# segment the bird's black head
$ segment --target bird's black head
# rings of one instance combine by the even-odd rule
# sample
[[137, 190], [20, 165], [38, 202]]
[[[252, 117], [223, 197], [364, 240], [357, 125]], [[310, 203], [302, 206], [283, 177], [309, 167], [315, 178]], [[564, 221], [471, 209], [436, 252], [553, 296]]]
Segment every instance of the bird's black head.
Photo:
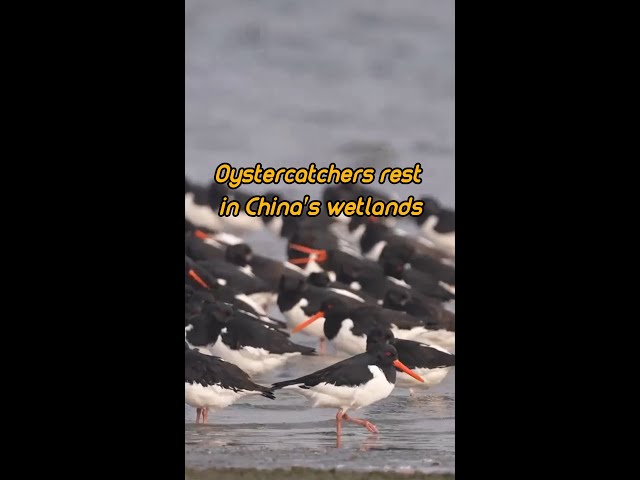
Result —
[[383, 308], [400, 311], [405, 311], [406, 306], [411, 299], [411, 294], [407, 289], [401, 288], [390, 288], [385, 294], [383, 301]]
[[421, 215], [415, 218], [418, 225], [421, 226], [427, 219], [429, 217], [433, 215], [437, 215], [441, 210], [441, 206], [439, 202], [432, 197], [422, 197], [420, 200], [424, 202], [423, 211]]
[[278, 293], [277, 304], [282, 313], [288, 311], [292, 308], [303, 298], [308, 287], [305, 278], [294, 277], [286, 274], [281, 276], [278, 289]]
[[386, 245], [382, 251], [380, 255], [379, 262], [381, 264], [388, 259], [398, 259], [403, 263], [410, 263], [415, 254], [415, 247], [411, 245], [407, 242], [394, 242]]
[[387, 344], [394, 345], [395, 338], [391, 330], [386, 328], [373, 328], [367, 335], [367, 351], [375, 350], [379, 345], [383, 345]]
[[357, 229], [362, 225], [366, 225], [369, 219], [365, 216], [361, 216], [355, 215], [357, 216], [352, 216], [348, 224], [348, 230], [349, 232], [353, 232]]
[[380, 259], [384, 274], [398, 279], [402, 279], [405, 268], [405, 262], [401, 259], [397, 257], [392, 257], [390, 258]]
[[392, 345], [384, 343], [386, 344], [378, 344], [372, 348], [369, 352], [375, 355], [378, 364], [385, 366], [393, 365], [398, 359], [398, 354], [396, 348]]
[[329, 276], [327, 272], [321, 271], [323, 272], [313, 272], [307, 276], [307, 280], [310, 284], [315, 286], [324, 288], [328, 286], [331, 282]]
[[281, 275], [278, 291], [279, 295], [288, 295], [299, 294], [303, 292], [307, 289], [307, 284], [304, 278], [295, 277], [290, 275]]
[[222, 302], [214, 302], [210, 303], [207, 303], [202, 306], [202, 314], [206, 315], [209, 318], [214, 320], [220, 324], [227, 324], [231, 319], [233, 315], [233, 308], [232, 306]]
[[332, 295], [332, 296], [325, 298], [320, 305], [320, 309], [312, 318], [325, 317], [324, 330], [326, 338], [331, 339], [335, 338], [342, 326], [342, 322], [349, 317], [349, 307], [346, 302], [336, 295]]
[[239, 243], [241, 244], [230, 245], [226, 248], [225, 255], [225, 259], [229, 262], [235, 265], [242, 267], [246, 266], [251, 260], [252, 256], [252, 249], [248, 245], [244, 243]]
[[335, 272], [337, 281], [348, 284], [355, 282], [361, 279], [363, 272], [362, 266], [358, 263], [357, 259], [346, 259], [337, 266]]
[[381, 222], [368, 222], [365, 231], [360, 239], [360, 245], [362, 252], [367, 252], [373, 248], [378, 242], [387, 240], [391, 234], [391, 230]]
[[439, 201], [432, 197], [426, 196], [421, 199], [424, 203], [424, 211], [431, 215], [439, 213], [442, 207]]
[[325, 317], [335, 315], [340, 315], [347, 312], [348, 306], [346, 302], [342, 300], [339, 296], [331, 296], [326, 298], [321, 302], [320, 310], [325, 313]]
[[230, 195], [230, 189], [226, 185], [213, 182], [208, 186], [208, 192], [207, 190], [209, 206], [217, 212], [218, 211], [224, 197]]

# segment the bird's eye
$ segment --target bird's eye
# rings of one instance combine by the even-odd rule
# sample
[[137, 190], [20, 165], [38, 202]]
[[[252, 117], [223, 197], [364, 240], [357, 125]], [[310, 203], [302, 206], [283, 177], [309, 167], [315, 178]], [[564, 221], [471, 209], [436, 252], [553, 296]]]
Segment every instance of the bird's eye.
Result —
[[387, 356], [391, 356], [391, 352], [387, 352], [389, 351], [385, 352], [386, 357]]

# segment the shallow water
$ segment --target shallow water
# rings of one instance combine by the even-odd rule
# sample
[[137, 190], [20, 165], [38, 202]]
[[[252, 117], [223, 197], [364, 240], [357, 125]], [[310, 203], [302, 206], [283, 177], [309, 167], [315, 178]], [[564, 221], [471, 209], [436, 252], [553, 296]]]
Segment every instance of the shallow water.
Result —
[[[453, 371], [442, 384], [428, 392], [421, 392], [419, 396], [409, 397], [407, 390], [398, 388], [389, 398], [358, 412], [357, 417], [366, 418], [378, 426], [381, 434], [372, 434], [362, 427], [351, 425], [343, 426], [342, 445], [336, 449], [335, 422], [335, 409], [310, 409], [304, 398], [292, 392], [279, 392], [275, 401], [261, 397], [249, 398], [227, 409], [209, 415], [210, 425], [194, 425], [195, 410], [185, 405], [185, 463], [191, 467], [242, 468], [251, 467], [263, 469], [288, 468], [293, 466], [326, 469], [417, 471], [430, 472], [454, 472], [455, 452], [455, 375]], [[312, 362], [304, 362], [283, 376], [289, 377], [313, 370]]]
[[[340, 166], [410, 166], [420, 161], [424, 170], [422, 185], [384, 186], [386, 192], [403, 199], [410, 195], [433, 194], [447, 204], [455, 207], [455, 137], [454, 2], [450, 0], [326, 0], [322, 2], [283, 0], [185, 0], [185, 169], [188, 177], [202, 183], [210, 181], [217, 164], [224, 161], [239, 166], [297, 166], [335, 162]], [[381, 433], [373, 436], [360, 426], [346, 425], [341, 449], [335, 447], [335, 410], [309, 408], [304, 398], [292, 392], [278, 392], [276, 401], [250, 397], [222, 411], [209, 414], [210, 425], [195, 426], [195, 411], [185, 404], [185, 460], [187, 467], [280, 468], [299, 466], [326, 469], [454, 472], [455, 458], [455, 369], [440, 386], [410, 398], [406, 389], [396, 389], [390, 398], [354, 414], [376, 423]], [[310, 372], [337, 360], [333, 358], [306, 358], [290, 362], [284, 369], [258, 380], [264, 384]], [[284, 260], [285, 243], [265, 231], [245, 237], [256, 252]], [[320, 194], [321, 186], [283, 186], [278, 187], [287, 198]], [[309, 344], [308, 336], [296, 335], [298, 342]], [[259, 192], [269, 188], [255, 185], [250, 189]], [[407, 221], [400, 226], [415, 230]]]

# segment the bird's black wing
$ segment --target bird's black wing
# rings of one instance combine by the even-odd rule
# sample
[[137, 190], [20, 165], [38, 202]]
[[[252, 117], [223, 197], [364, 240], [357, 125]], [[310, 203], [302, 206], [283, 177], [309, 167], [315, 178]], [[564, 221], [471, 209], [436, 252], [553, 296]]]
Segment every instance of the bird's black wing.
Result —
[[423, 343], [408, 340], [396, 339], [393, 344], [397, 350], [399, 360], [410, 369], [419, 368], [442, 368], [455, 366], [455, 355], [439, 350]]
[[218, 357], [205, 355], [192, 350], [185, 351], [185, 383], [198, 383], [204, 386], [218, 385], [223, 388], [235, 391], [246, 391], [259, 392], [269, 398], [274, 398], [272, 390], [266, 387], [256, 384], [250, 379], [249, 375], [237, 366], [231, 363], [225, 361]]
[[290, 341], [288, 335], [271, 326], [244, 313], [236, 310], [232, 319], [227, 326], [227, 332], [222, 334], [222, 339], [226, 345], [233, 349], [239, 349], [246, 346], [258, 348], [262, 348], [273, 354], [292, 353], [301, 353], [304, 355], [311, 355], [315, 353], [315, 349], [308, 347], [296, 344]]
[[454, 232], [455, 230], [455, 212], [450, 210], [443, 209], [437, 214], [438, 218], [438, 222], [434, 229], [437, 232], [442, 234]]
[[355, 386], [363, 384], [370, 380], [373, 376], [368, 367], [374, 361], [368, 353], [363, 353], [336, 363], [330, 366], [305, 376], [296, 379], [274, 383], [272, 386], [274, 390], [293, 385], [298, 385], [302, 388], [309, 388], [317, 385], [321, 383], [326, 383], [341, 386]]

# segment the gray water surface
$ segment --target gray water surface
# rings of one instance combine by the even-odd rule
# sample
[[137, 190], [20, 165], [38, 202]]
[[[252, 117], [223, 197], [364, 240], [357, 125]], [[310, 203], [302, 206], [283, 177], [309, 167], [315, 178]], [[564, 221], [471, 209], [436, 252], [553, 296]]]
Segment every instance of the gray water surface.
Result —
[[[185, 0], [185, 141], [186, 173], [195, 180], [211, 181], [217, 163], [228, 162], [238, 166], [253, 166], [257, 161], [266, 166], [305, 166], [312, 162], [323, 166], [335, 161], [340, 166], [411, 166], [420, 161], [424, 170], [422, 185], [384, 187], [404, 199], [410, 194], [430, 193], [455, 207], [455, 2], [451, 0]], [[321, 186], [296, 186], [289, 196], [320, 192]], [[257, 185], [252, 190], [263, 191], [268, 187]]]
[[[447, 204], [455, 207], [455, 83], [454, 0], [185, 0], [185, 169], [188, 177], [201, 183], [210, 182], [218, 162], [229, 162], [236, 166], [305, 166], [314, 161], [320, 167], [335, 161], [340, 166], [410, 166], [420, 161], [424, 170], [422, 185], [382, 186], [386, 192], [403, 199], [410, 195], [433, 194]], [[381, 433], [375, 436], [355, 424], [344, 427], [342, 448], [335, 447], [335, 410], [309, 408], [307, 401], [293, 392], [278, 392], [276, 401], [249, 397], [223, 411], [210, 413], [208, 426], [194, 425], [196, 411], [185, 405], [185, 462], [191, 467], [287, 468], [293, 466], [366, 470], [455, 471], [455, 371], [440, 386], [410, 398], [406, 389], [396, 389], [389, 398], [354, 414], [376, 423]], [[315, 371], [336, 358], [307, 358], [291, 361], [284, 369], [257, 380], [265, 384]], [[284, 242], [265, 231], [245, 237], [256, 252], [284, 259]], [[308, 193], [319, 197], [322, 186], [279, 186], [285, 197], [296, 198]], [[256, 185], [249, 188], [258, 193], [272, 187]], [[309, 338], [301, 334], [293, 338], [309, 345]], [[410, 222], [401, 222], [403, 228], [412, 229]]]
[[[454, 472], [455, 457], [455, 370], [441, 384], [431, 390], [421, 391], [410, 397], [408, 389], [396, 388], [390, 397], [369, 407], [353, 412], [352, 416], [368, 419], [378, 427], [380, 434], [372, 434], [360, 426], [348, 424], [344, 425], [340, 449], [336, 447], [335, 419], [336, 409], [312, 409], [304, 397], [289, 391], [278, 391], [276, 401], [261, 397], [247, 397], [228, 409], [209, 414], [209, 425], [195, 425], [195, 409], [185, 405], [185, 462], [190, 467], [244, 468], [251, 467], [263, 469], [305, 467], [323, 469], [378, 470], [438, 472]], [[281, 371], [257, 380], [267, 385], [276, 379], [291, 378], [314, 371], [336, 361], [335, 357], [306, 359], [294, 361]]]

